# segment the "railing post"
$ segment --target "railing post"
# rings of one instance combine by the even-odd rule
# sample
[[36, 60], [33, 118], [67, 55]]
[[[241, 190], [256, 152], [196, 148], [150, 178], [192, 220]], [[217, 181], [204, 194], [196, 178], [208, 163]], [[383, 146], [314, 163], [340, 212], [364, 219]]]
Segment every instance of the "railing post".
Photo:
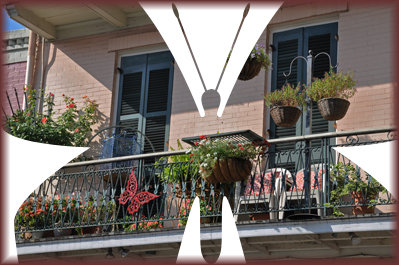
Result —
[[[304, 172], [305, 182], [305, 201], [308, 206], [309, 212], [310, 214], [311, 201], [310, 197], [311, 185], [311, 144], [310, 140], [305, 140], [305, 168]], [[306, 98], [306, 114], [305, 131], [305, 135], [312, 135], [312, 103], [310, 98]], [[311, 49], [309, 51], [306, 62], [307, 64], [307, 78], [306, 85], [308, 86], [311, 84], [313, 71], [313, 58]]]

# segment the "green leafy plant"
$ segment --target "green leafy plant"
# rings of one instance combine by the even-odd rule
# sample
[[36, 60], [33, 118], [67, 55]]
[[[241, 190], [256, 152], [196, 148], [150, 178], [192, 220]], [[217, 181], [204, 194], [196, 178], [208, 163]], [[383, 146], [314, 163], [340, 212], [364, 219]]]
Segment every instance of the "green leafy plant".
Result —
[[340, 211], [338, 206], [342, 200], [342, 196], [349, 195], [355, 196], [356, 193], [362, 196], [366, 199], [366, 203], [371, 207], [377, 203], [378, 203], [378, 199], [379, 193], [386, 193], [387, 191], [381, 184], [369, 175], [366, 173], [367, 181], [363, 180], [360, 176], [359, 170], [356, 170], [354, 166], [340, 162], [330, 167], [330, 175], [333, 182], [332, 189], [330, 193], [330, 203], [324, 205], [333, 208], [333, 214], [339, 216], [345, 215]]
[[218, 159], [234, 158], [243, 159], [254, 159], [258, 154], [262, 154], [266, 149], [267, 140], [262, 146], [256, 143], [239, 144], [235, 144], [228, 140], [214, 139], [202, 135], [200, 138], [200, 142], [195, 142], [195, 146], [190, 149], [191, 154], [190, 155], [191, 159], [190, 162], [194, 162], [200, 164], [200, 172], [203, 178], [206, 178], [210, 175], [215, 164]]
[[324, 78], [321, 79], [315, 78], [309, 87], [306, 88], [306, 93], [311, 100], [316, 101], [325, 98], [337, 98], [348, 99], [352, 97], [356, 93], [355, 82], [353, 78], [352, 74], [348, 73], [344, 74], [343, 72], [335, 73], [330, 67], [330, 71], [325, 74]]
[[54, 106], [54, 94], [50, 92], [44, 96], [44, 107], [47, 111], [47, 113], [38, 112], [38, 99], [36, 90], [28, 86], [25, 89], [27, 103], [27, 107], [22, 110], [16, 110], [14, 114], [6, 119], [5, 130], [12, 135], [23, 139], [43, 143], [70, 146], [84, 146], [86, 139], [90, 136], [91, 128], [97, 121], [97, 104], [86, 96], [83, 97], [84, 101], [82, 109], [78, 109], [74, 99], [63, 94], [65, 106], [65, 110], [61, 112], [59, 116], [55, 119], [53, 110]]
[[282, 87], [282, 88], [269, 93], [265, 96], [265, 105], [268, 106], [290, 106], [295, 107], [300, 106], [304, 106], [306, 102], [303, 90], [301, 89], [301, 85], [299, 84], [295, 87], [294, 87], [288, 83], [287, 84]]
[[[190, 180], [194, 178], [198, 170], [197, 166], [193, 164], [187, 162], [191, 160], [190, 154], [184, 154], [180, 155], [174, 155], [167, 157], [162, 157], [157, 161], [155, 163], [156, 165], [160, 165], [162, 172], [157, 174], [163, 182], [168, 183], [180, 183], [183, 181]], [[177, 150], [185, 150], [184, 149], [179, 139], [177, 141]], [[173, 147], [169, 146], [172, 151], [177, 151]]]

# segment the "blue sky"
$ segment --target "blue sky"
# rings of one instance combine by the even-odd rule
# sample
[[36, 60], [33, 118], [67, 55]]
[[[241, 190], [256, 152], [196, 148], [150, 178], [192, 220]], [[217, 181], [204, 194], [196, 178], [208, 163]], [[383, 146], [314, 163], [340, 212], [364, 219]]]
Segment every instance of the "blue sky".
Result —
[[25, 28], [24, 26], [18, 23], [11, 19], [10, 19], [8, 15], [4, 9], [2, 9], [3, 15], [3, 19], [6, 21], [3, 21], [3, 30], [6, 31], [14, 30], [19, 29]]

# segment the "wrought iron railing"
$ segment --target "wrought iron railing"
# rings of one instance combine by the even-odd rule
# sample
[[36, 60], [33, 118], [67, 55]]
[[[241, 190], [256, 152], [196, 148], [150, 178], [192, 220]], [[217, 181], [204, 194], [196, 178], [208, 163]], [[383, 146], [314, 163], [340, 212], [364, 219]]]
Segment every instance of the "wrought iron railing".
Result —
[[[98, 234], [119, 231], [141, 231], [153, 229], [176, 228], [185, 225], [188, 217], [190, 206], [196, 196], [200, 196], [202, 223], [218, 223], [221, 219], [221, 208], [223, 195], [229, 199], [233, 212], [238, 221], [251, 219], [264, 218], [276, 221], [289, 217], [306, 218], [326, 218], [343, 215], [360, 214], [360, 206], [369, 211], [370, 215], [378, 207], [384, 211], [384, 205], [391, 205], [395, 202], [391, 195], [368, 175], [332, 148], [338, 146], [364, 145], [393, 140], [393, 128], [378, 129], [347, 132], [339, 132], [271, 140], [269, 151], [253, 161], [252, 173], [245, 181], [221, 184], [210, 184], [200, 177], [197, 165], [189, 162], [168, 163], [166, 157], [174, 155], [185, 155], [186, 150], [129, 156], [68, 164], [36, 189], [20, 208], [15, 218], [15, 230], [17, 238], [43, 231], [51, 236], [50, 231], [56, 234], [61, 231], [81, 235], [94, 228]], [[296, 142], [295, 150], [274, 152], [273, 145], [284, 142]], [[117, 167], [117, 162], [132, 160], [130, 167]], [[318, 142], [313, 148], [305, 144], [306, 141]], [[104, 166], [111, 163], [113, 167]]]

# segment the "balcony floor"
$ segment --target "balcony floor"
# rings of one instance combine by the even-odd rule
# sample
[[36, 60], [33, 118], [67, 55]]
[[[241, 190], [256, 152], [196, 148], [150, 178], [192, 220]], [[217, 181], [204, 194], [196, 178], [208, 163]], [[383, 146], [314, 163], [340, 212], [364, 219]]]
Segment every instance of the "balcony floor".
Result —
[[[246, 260], [271, 259], [323, 258], [364, 256], [369, 257], [393, 257], [394, 232], [396, 221], [395, 215], [389, 215], [365, 216], [360, 216], [349, 218], [333, 218], [318, 220], [273, 222], [263, 221], [240, 222], [237, 226]], [[105, 259], [108, 249], [112, 248], [115, 259], [121, 259], [119, 249], [122, 247], [129, 251], [126, 259], [142, 260], [167, 259], [175, 260], [178, 253], [184, 229], [163, 229], [163, 230], [134, 233], [111, 233], [98, 235], [78, 236], [71, 236], [58, 239], [50, 238], [33, 241], [26, 241], [17, 244], [17, 249], [20, 261], [35, 260], [69, 259], [90, 260]], [[216, 260], [220, 252], [221, 234], [221, 227], [217, 225], [206, 225], [201, 227], [202, 251], [205, 258], [209, 261]], [[355, 237], [359, 238], [360, 242], [351, 239], [351, 233], [355, 233]]]

